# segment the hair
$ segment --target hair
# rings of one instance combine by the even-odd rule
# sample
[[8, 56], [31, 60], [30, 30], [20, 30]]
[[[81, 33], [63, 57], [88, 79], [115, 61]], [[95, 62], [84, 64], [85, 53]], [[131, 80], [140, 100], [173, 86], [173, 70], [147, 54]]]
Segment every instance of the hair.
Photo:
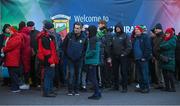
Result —
[[81, 27], [82, 28], [83, 28], [83, 24], [80, 22], [75, 22], [73, 26], [74, 29], [75, 25], [77, 25]]
[[92, 36], [96, 36], [97, 32], [97, 27], [94, 25], [90, 25], [87, 30], [89, 31], [89, 34], [92, 38]]
[[32, 21], [28, 21], [27, 24], [27, 26], [31, 27], [35, 25], [36, 24]]
[[7, 31], [5, 30], [11, 26], [10, 24], [5, 24], [3, 27], [2, 32], [5, 33], [7, 33], [4, 31]]
[[99, 20], [98, 24], [104, 24], [106, 27], [107, 22], [104, 20]]
[[20, 30], [26, 26], [26, 23], [23, 21], [22, 20], [19, 24], [19, 29], [17, 30]]

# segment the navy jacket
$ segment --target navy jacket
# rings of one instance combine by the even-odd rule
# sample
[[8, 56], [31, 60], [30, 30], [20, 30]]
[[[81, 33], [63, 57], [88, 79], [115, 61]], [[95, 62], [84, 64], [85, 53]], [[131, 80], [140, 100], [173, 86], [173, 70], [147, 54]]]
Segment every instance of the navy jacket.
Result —
[[64, 52], [68, 59], [73, 62], [77, 62], [81, 60], [85, 55], [86, 48], [87, 44], [86, 38], [82, 32], [81, 34], [78, 38], [75, 34], [75, 33], [72, 32], [68, 34], [65, 39], [63, 43]]
[[133, 49], [135, 49], [134, 46], [134, 42], [139, 39], [140, 41], [140, 45], [142, 53], [142, 58], [147, 59], [145, 60], [149, 60], [152, 56], [152, 48], [151, 41], [149, 36], [145, 34], [143, 34], [139, 37], [136, 37], [132, 43], [133, 47]]

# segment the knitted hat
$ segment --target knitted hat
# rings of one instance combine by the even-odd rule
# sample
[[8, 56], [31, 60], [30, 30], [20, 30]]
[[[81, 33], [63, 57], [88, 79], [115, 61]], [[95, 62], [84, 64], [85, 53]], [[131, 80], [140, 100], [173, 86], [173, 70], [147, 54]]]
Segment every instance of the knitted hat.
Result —
[[165, 32], [165, 33], [169, 33], [172, 37], [174, 30], [173, 32], [172, 28], [168, 28]]
[[143, 29], [139, 26], [137, 26], [134, 28], [140, 30], [141, 33], [143, 33]]
[[28, 21], [27, 24], [28, 27], [31, 27], [35, 25], [36, 24], [32, 21]]
[[159, 22], [158, 24], [156, 24], [154, 28], [157, 29], [161, 29], [162, 31], [162, 26]]
[[165, 33], [169, 33], [170, 35], [171, 36], [166, 36], [165, 35], [164, 40], [167, 41], [170, 39], [171, 39], [171, 38], [174, 34], [174, 30], [173, 32], [172, 28], [168, 28], [165, 32]]
[[54, 28], [54, 24], [50, 22], [45, 22], [44, 24], [44, 28], [48, 30], [52, 28]]

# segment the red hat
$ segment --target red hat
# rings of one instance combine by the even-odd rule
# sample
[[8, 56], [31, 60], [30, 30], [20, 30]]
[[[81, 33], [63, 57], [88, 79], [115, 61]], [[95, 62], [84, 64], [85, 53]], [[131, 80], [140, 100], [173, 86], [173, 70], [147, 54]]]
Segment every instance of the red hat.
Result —
[[143, 33], [143, 30], [139, 25], [134, 28], [140, 30], [141, 33]]
[[173, 32], [172, 28], [167, 28], [169, 29], [166, 29], [165, 33], [170, 33], [171, 37], [173, 35], [174, 31]]
[[165, 36], [164, 39], [166, 41], [170, 40], [173, 35], [174, 35], [174, 30], [173, 32], [172, 28], [167, 28], [169, 29], [166, 29], [165, 33], [169, 33], [171, 35], [169, 36]]

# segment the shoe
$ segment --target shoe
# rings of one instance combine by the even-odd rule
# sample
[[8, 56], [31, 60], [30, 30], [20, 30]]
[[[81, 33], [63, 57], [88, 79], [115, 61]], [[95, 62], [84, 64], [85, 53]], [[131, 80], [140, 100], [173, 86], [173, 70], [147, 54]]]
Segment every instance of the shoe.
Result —
[[138, 84], [137, 83], [136, 88], [140, 88], [140, 85]]
[[4, 86], [8, 86], [8, 84], [4, 83], [0, 85], [3, 87]]
[[162, 89], [165, 88], [161, 85], [156, 85], [155, 84], [154, 89]]
[[74, 96], [79, 96], [81, 94], [77, 93], [74, 93]]
[[87, 91], [86, 87], [82, 86], [84, 87], [81, 87], [80, 91], [84, 92], [88, 92]]
[[51, 93], [47, 94], [43, 94], [43, 97], [56, 97], [56, 95]]
[[74, 93], [70, 92], [66, 94], [69, 96], [73, 96], [73, 94]]
[[19, 90], [13, 90], [10, 92], [17, 93], [21, 91], [22, 90], [17, 89]]
[[119, 87], [115, 87], [115, 86], [110, 89], [113, 91], [119, 91]]
[[49, 93], [52, 94], [57, 95], [57, 93], [53, 91]]
[[93, 95], [89, 97], [87, 97], [89, 98], [87, 99], [98, 100], [102, 97], [101, 96], [97, 96]]
[[176, 92], [176, 90], [172, 88], [171, 89], [170, 88], [168, 92]]
[[74, 96], [79, 96], [80, 95], [76, 90], [74, 93]]
[[149, 89], [144, 89], [140, 91], [142, 92], [140, 93], [149, 93]]
[[141, 92], [143, 90], [141, 88], [137, 88], [133, 91], [137, 92]]
[[27, 84], [24, 84], [18, 87], [23, 90], [27, 90], [31, 87]]
[[171, 89], [167, 88], [164, 88], [160, 90], [163, 91], [167, 92]]
[[124, 89], [120, 92], [124, 93], [127, 93], [127, 89]]

